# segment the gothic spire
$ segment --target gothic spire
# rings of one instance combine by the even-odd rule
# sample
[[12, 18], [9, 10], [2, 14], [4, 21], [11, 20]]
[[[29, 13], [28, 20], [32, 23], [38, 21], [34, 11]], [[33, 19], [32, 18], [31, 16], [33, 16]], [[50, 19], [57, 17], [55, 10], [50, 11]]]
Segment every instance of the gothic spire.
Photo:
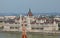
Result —
[[28, 16], [33, 16], [33, 15], [30, 8], [29, 9]]

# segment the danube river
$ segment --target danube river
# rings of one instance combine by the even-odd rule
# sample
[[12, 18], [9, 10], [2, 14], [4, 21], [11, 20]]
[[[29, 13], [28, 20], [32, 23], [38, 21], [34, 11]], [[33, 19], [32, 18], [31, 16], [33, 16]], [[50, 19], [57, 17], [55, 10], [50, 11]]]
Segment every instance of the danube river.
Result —
[[[27, 37], [30, 38], [60, 38], [60, 35], [54, 35], [56, 36], [50, 35], [41, 34], [35, 33], [36, 34], [32, 33], [27, 33]], [[21, 38], [22, 34], [23, 33], [16, 33], [8, 32], [10, 33], [6, 32], [0, 32], [0, 38]]]

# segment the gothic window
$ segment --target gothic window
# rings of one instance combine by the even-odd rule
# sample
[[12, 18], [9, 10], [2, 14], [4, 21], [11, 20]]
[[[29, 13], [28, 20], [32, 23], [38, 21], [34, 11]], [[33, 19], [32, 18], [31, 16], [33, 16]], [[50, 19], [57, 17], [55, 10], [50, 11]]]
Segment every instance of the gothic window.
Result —
[[14, 27], [10, 27], [10, 29], [14, 29]]

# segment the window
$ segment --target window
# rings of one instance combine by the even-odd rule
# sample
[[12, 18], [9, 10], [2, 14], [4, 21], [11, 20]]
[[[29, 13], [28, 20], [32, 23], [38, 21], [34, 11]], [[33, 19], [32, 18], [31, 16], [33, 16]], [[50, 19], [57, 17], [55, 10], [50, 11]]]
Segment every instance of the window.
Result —
[[58, 27], [60, 27], [60, 24], [58, 24]]
[[0, 22], [4, 22], [2, 21], [0, 21]]
[[31, 28], [34, 29], [36, 28]]
[[15, 29], [19, 29], [19, 27], [15, 27]]
[[1, 29], [3, 29], [5, 27], [3, 26], [1, 27], [0, 28]]
[[10, 29], [14, 29], [14, 27], [10, 27]]
[[15, 24], [17, 24], [16, 22]]
[[27, 26], [27, 24], [24, 25]]
[[23, 25], [24, 24], [20, 25], [23, 26]]
[[[24, 25], [27, 26], [27, 24]], [[23, 24], [22, 25], [23, 27]]]
[[38, 29], [40, 28], [35, 28]]
[[42, 30], [43, 30], [43, 28], [39, 28]]
[[60, 27], [58, 29], [60, 32]]

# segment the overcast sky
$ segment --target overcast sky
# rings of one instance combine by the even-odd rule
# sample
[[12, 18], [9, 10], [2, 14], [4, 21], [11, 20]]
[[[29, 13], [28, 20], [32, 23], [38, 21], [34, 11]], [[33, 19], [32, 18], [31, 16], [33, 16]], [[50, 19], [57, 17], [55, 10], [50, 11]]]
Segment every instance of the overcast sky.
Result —
[[3, 12], [11, 13], [9, 12], [20, 13], [24, 13], [28, 12], [29, 7], [31, 9], [33, 13], [40, 12], [40, 13], [44, 12], [42, 13], [49, 12], [60, 12], [60, 0], [0, 0], [0, 13], [5, 13]]

